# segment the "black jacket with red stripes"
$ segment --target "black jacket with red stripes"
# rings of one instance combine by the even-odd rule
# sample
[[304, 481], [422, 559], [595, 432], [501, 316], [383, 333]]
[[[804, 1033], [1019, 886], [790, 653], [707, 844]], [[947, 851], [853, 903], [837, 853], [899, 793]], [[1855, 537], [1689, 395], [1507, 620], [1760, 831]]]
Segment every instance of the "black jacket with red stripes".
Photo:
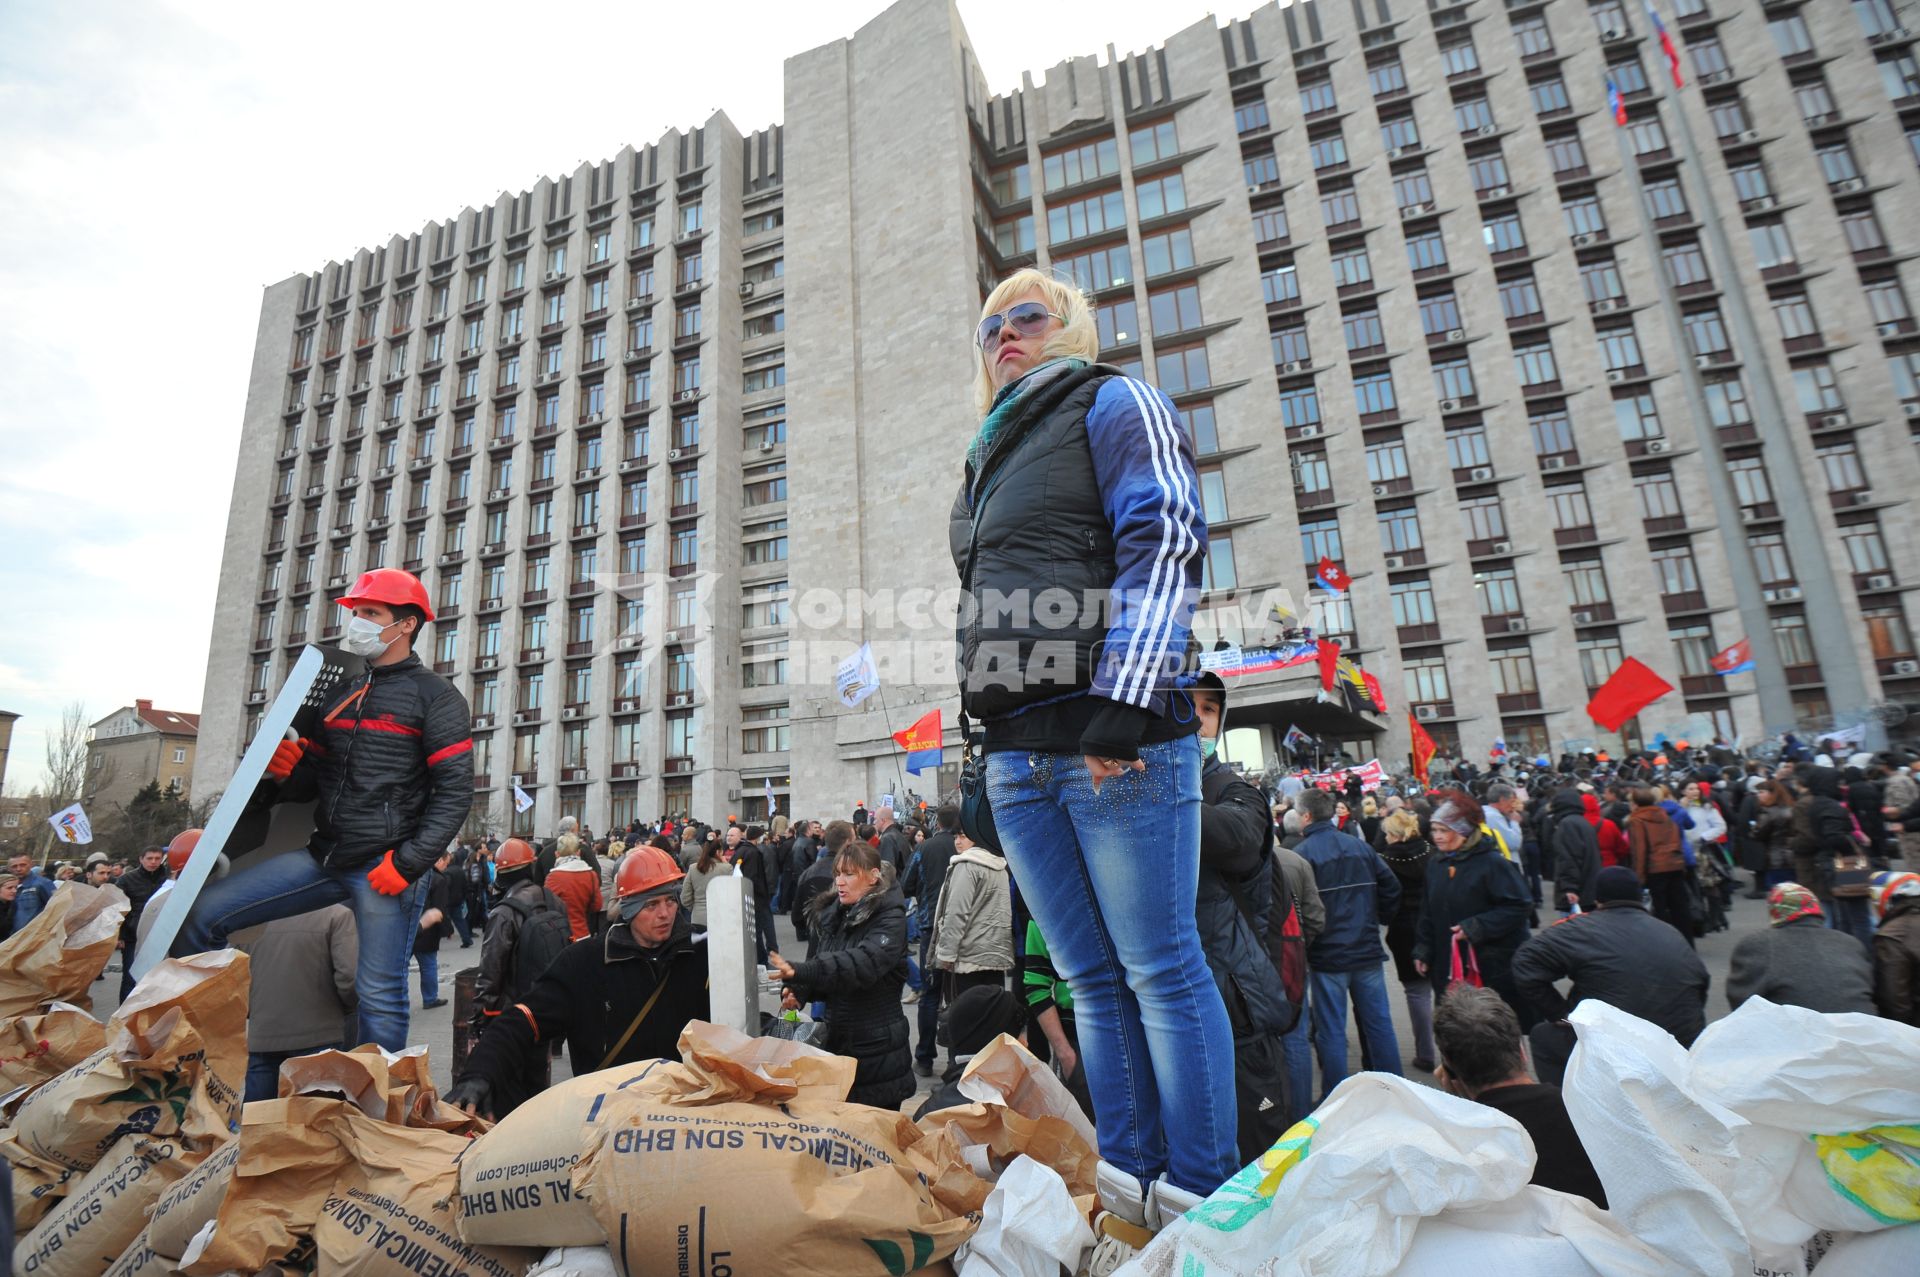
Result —
[[324, 716], [322, 729], [277, 795], [281, 801], [317, 801], [315, 830], [308, 851], [326, 868], [351, 871], [371, 865], [392, 848], [397, 869], [410, 883], [425, 873], [456, 837], [469, 812], [473, 795], [471, 717], [467, 701], [448, 681], [425, 668], [416, 654], [394, 664], [369, 668], [366, 674], [341, 688]]

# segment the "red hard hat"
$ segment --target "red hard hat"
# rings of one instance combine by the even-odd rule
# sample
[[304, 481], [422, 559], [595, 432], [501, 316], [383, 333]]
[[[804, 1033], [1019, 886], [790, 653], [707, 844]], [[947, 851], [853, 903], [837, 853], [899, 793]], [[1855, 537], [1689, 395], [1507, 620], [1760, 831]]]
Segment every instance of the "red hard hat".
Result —
[[177, 875], [183, 871], [203, 832], [201, 828], [189, 828], [176, 835], [168, 845], [166, 853], [167, 865], [170, 872]]
[[370, 602], [391, 605], [409, 605], [419, 608], [427, 621], [435, 620], [425, 586], [415, 575], [400, 569], [378, 568], [363, 573], [348, 593], [338, 601], [342, 607], [351, 608], [363, 602]]
[[629, 852], [620, 863], [615, 875], [615, 895], [617, 900], [654, 890], [685, 878], [685, 873], [675, 859], [659, 848], [643, 845]]
[[529, 843], [522, 839], [515, 837], [506, 840], [501, 846], [495, 858], [496, 869], [500, 871], [512, 870], [534, 862], [536, 858], [535, 850]]

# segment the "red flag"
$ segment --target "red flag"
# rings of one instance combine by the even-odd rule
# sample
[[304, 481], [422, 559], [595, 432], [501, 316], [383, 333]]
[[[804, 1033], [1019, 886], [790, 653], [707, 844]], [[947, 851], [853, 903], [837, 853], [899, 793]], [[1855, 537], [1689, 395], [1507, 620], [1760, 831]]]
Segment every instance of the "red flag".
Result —
[[1415, 777], [1422, 786], [1428, 785], [1428, 769], [1431, 760], [1437, 752], [1437, 746], [1435, 742], [1410, 711], [1409, 718], [1412, 741], [1412, 762]]
[[1329, 691], [1333, 690], [1338, 676], [1339, 643], [1322, 639], [1316, 643], [1316, 655], [1323, 690]]
[[1683, 88], [1684, 84], [1681, 67], [1680, 55], [1673, 39], [1651, 3], [1646, 6], [1648, 14], [1655, 28], [1659, 43], [1668, 60], [1672, 77], [1676, 88]]
[[906, 769], [916, 775], [925, 767], [938, 767], [943, 762], [941, 709], [935, 708], [924, 715], [908, 728], [891, 734], [898, 746], [907, 752]]
[[1344, 592], [1350, 588], [1352, 578], [1327, 555], [1323, 555], [1317, 566], [1316, 577], [1328, 589], [1338, 592]]
[[1608, 731], [1615, 731], [1646, 706], [1674, 690], [1673, 686], [1635, 658], [1627, 657], [1585, 707], [1590, 718]]
[[1368, 696], [1373, 703], [1377, 712], [1384, 713], [1388, 712], [1388, 707], [1381, 684], [1373, 673], [1362, 670], [1362, 676]]

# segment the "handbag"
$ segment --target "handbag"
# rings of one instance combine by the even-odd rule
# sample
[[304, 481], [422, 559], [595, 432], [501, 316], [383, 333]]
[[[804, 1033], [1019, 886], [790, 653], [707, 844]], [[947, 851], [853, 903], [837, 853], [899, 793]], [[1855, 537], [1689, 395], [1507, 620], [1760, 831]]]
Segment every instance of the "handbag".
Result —
[[1484, 981], [1479, 969], [1475, 952], [1471, 943], [1462, 936], [1453, 935], [1450, 965], [1449, 987], [1458, 982], [1463, 982], [1475, 988], [1484, 987]]
[[962, 757], [959, 784], [960, 793], [959, 812], [961, 829], [974, 844], [996, 854], [1003, 854], [987, 789], [985, 748], [977, 746], [972, 724], [963, 708], [959, 715], [962, 738]]

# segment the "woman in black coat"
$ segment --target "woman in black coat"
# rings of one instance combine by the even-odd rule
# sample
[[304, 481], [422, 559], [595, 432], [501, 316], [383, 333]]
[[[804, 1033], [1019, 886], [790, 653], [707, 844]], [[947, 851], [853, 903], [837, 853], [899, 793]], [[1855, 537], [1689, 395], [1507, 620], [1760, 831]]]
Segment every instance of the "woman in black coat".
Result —
[[1420, 835], [1419, 821], [1410, 811], [1396, 810], [1380, 821], [1380, 835], [1373, 845], [1400, 883], [1401, 890], [1395, 913], [1387, 922], [1385, 938], [1404, 996], [1415, 1041], [1413, 1067], [1430, 1073], [1436, 1060], [1433, 1032], [1434, 993], [1427, 978], [1414, 966], [1413, 953], [1423, 906], [1427, 864], [1432, 856], [1432, 845]]
[[894, 881], [892, 866], [883, 862], [877, 849], [854, 839], [847, 823], [835, 821], [825, 831], [834, 869], [833, 891], [821, 894], [809, 915], [810, 957], [792, 965], [775, 952], [768, 961], [786, 985], [783, 1006], [792, 1010], [809, 1001], [826, 1002], [827, 1050], [856, 1059], [857, 1069], [848, 1101], [896, 1111], [916, 1090], [907, 1022], [900, 999], [907, 977], [906, 902]]
[[1502, 855], [1495, 840], [1484, 830], [1481, 804], [1461, 790], [1441, 790], [1433, 796], [1436, 806], [1429, 826], [1436, 853], [1426, 864], [1426, 886], [1414, 949], [1415, 966], [1430, 980], [1436, 999], [1443, 998], [1450, 979], [1453, 936], [1457, 933], [1472, 946], [1485, 987], [1494, 989], [1512, 1007], [1526, 1030], [1537, 1017], [1518, 995], [1511, 976], [1511, 956], [1529, 936], [1528, 921], [1533, 909], [1531, 894], [1518, 863]]

